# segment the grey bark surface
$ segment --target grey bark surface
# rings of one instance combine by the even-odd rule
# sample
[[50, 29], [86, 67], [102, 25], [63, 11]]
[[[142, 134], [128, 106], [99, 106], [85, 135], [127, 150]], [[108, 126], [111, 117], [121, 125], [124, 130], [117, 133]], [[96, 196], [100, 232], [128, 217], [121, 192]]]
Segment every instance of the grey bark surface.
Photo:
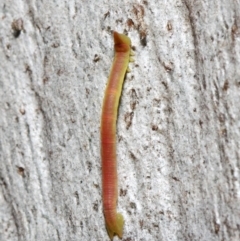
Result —
[[[0, 5], [0, 241], [67, 240], [108, 240], [102, 212], [100, 141], [99, 136], [101, 108], [105, 88], [113, 57], [113, 47], [112, 30], [126, 33], [131, 38], [135, 54], [135, 62], [129, 65], [131, 70], [126, 77], [119, 109], [117, 134], [118, 184], [119, 188], [118, 209], [125, 217], [123, 241], [150, 241], [154, 240], [191, 241], [240, 240], [240, 67], [240, 2], [235, 0], [212, 1], [208, 0], [194, 1], [187, 0], [161, 1], [157, 0], [147, 1], [19, 1], [3, 0]], [[23, 29], [18, 37], [10, 25], [20, 17], [23, 21]]]

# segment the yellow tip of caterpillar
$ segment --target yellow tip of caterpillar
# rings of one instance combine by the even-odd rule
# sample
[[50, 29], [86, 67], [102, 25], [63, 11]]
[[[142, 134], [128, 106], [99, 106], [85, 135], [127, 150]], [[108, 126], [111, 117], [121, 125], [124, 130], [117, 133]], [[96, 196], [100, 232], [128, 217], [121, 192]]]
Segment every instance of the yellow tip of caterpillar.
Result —
[[129, 62], [135, 62], [134, 58], [130, 57], [129, 60]]
[[135, 54], [131, 49], [130, 54], [130, 56], [134, 56]]
[[127, 73], [131, 72], [131, 71], [129, 67], [128, 66], [126, 71]]
[[110, 240], [113, 240], [113, 238], [115, 234], [118, 235], [119, 238], [122, 239], [123, 231], [124, 219], [122, 215], [123, 214], [117, 213], [116, 222], [114, 223], [107, 223], [106, 221], [106, 227], [108, 234], [110, 238]]

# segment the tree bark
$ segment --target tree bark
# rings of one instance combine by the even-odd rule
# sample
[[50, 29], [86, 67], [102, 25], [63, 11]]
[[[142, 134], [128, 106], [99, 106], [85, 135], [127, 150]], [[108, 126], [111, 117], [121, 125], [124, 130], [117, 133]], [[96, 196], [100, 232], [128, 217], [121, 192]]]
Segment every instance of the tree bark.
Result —
[[6, 241], [61, 240], [109, 240], [106, 232], [102, 210], [101, 187], [100, 134], [100, 119], [103, 96], [113, 56], [113, 45], [112, 30], [127, 34], [131, 38], [136, 60], [130, 66], [131, 71], [126, 77], [119, 108], [117, 137], [118, 181], [119, 190], [118, 209], [125, 217], [123, 241], [138, 240], [142, 241], [161, 240], [191, 241], [240, 240], [240, 80], [240, 2], [235, 0], [212, 1], [208, 0], [140, 1], [25, 1], [3, 0], [0, 6], [0, 138], [0, 240]]

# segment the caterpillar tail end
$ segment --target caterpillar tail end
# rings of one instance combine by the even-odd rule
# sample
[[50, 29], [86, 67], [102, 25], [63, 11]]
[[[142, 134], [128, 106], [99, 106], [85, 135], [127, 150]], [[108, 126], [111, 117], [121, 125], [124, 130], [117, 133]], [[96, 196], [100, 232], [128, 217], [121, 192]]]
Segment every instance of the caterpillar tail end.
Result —
[[121, 213], [117, 213], [117, 215], [115, 221], [115, 222], [110, 221], [109, 223], [106, 219], [106, 227], [108, 234], [110, 238], [110, 240], [113, 240], [113, 238], [115, 234], [121, 239], [122, 239], [123, 231], [124, 219]]

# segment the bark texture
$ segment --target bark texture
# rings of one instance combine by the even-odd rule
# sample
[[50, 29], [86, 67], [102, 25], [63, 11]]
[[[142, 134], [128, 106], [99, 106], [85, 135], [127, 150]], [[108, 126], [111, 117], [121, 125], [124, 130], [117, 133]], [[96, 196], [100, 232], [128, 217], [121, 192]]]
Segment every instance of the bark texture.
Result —
[[118, 209], [125, 217], [123, 241], [187, 241], [240, 240], [240, 49], [240, 2], [235, 0], [214, 1], [210, 0], [136, 1], [94, 1], [60, 1], [23, 1], [3, 0], [0, 4], [0, 240], [5, 241], [108, 240], [102, 212], [101, 184], [100, 137], [99, 129], [103, 95], [113, 56], [113, 41], [111, 30], [128, 33], [135, 50], [135, 63], [129, 65], [132, 71], [126, 76], [118, 116], [118, 154], [119, 194]]

